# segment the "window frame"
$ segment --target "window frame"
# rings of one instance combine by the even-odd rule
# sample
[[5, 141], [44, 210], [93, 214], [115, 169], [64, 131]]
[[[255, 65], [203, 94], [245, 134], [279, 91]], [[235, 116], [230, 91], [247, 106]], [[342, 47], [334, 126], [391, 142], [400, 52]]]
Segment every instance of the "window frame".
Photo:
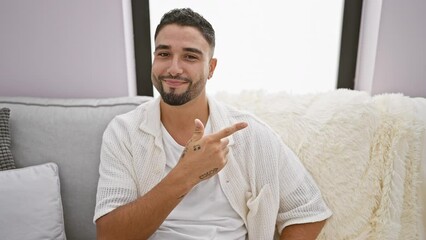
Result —
[[[153, 88], [151, 80], [151, 73], [152, 59], [150, 21], [149, 0], [132, 0], [132, 12], [134, 39], [136, 81], [137, 95], [142, 96], [153, 96]], [[337, 88], [343, 88], [354, 89], [355, 81], [356, 64], [357, 60], [359, 38], [362, 13], [363, 0], [345, 0], [343, 13], [339, 62], [337, 81]]]

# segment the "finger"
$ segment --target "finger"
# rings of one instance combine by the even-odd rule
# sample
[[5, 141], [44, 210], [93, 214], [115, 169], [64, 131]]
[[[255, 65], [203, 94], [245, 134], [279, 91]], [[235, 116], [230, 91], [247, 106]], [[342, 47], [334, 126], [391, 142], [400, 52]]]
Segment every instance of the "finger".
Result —
[[222, 154], [223, 152], [225, 157], [226, 155], [229, 151], [229, 147], [227, 146], [225, 146], [222, 150]]
[[202, 138], [204, 134], [204, 126], [202, 122], [198, 119], [195, 119], [194, 123], [195, 125], [194, 131], [192, 136], [191, 139], [192, 141], [196, 141]]
[[225, 138], [221, 140], [221, 143], [222, 149], [225, 149], [229, 143], [229, 139], [227, 138]]
[[213, 140], [219, 140], [223, 138], [227, 137], [242, 129], [246, 128], [248, 125], [248, 124], [244, 122], [239, 122], [241, 123], [237, 123], [229, 127], [223, 129], [217, 132], [210, 135]]

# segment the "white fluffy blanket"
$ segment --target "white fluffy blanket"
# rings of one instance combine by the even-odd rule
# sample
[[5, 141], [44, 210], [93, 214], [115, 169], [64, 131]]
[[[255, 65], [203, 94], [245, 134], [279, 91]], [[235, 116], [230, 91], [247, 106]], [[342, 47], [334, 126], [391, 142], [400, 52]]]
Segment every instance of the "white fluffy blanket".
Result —
[[327, 223], [318, 239], [387, 239], [419, 239], [420, 229], [418, 222], [420, 207], [419, 197], [420, 163], [423, 145], [422, 140], [425, 126], [416, 116], [416, 110], [410, 98], [395, 94], [383, 95], [372, 97], [363, 92], [347, 90], [337, 90], [331, 92], [306, 95], [290, 95], [285, 93], [245, 92], [238, 94], [217, 93], [217, 98], [238, 108], [251, 112], [267, 123], [280, 134], [284, 141], [296, 153], [317, 182], [326, 201], [334, 213]]

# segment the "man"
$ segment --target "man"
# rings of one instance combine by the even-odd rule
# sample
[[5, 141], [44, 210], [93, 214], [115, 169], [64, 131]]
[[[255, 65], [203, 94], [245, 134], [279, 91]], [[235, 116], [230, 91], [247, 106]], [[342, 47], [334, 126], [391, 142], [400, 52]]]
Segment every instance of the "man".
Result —
[[135, 110], [117, 117], [110, 123], [104, 134], [101, 153], [100, 174], [95, 215], [98, 239], [271, 239], [278, 236], [282, 239], [315, 239], [331, 213], [323, 201], [320, 192], [311, 177], [297, 158], [270, 128], [252, 116], [222, 105], [206, 95], [205, 84], [213, 75], [217, 61], [213, 56], [215, 42], [214, 29], [203, 17], [189, 9], [175, 9], [165, 14], [156, 30], [154, 59], [152, 67], [152, 82], [162, 97], [141, 105]]

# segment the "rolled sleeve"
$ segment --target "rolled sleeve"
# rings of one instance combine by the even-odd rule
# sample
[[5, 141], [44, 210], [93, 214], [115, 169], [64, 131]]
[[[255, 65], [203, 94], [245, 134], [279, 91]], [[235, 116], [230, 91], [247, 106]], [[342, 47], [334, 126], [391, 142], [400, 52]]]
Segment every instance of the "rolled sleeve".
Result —
[[286, 146], [284, 146], [281, 153], [282, 159], [280, 183], [280, 201], [279, 212], [277, 218], [277, 228], [280, 233], [287, 225], [299, 224], [322, 221], [330, 217], [333, 214], [326, 204], [322, 197], [321, 192], [314, 180], [295, 154]]
[[137, 198], [137, 188], [133, 171], [129, 160], [131, 156], [126, 143], [128, 136], [125, 136], [125, 131], [121, 130], [122, 126], [118, 122], [113, 120], [105, 131], [103, 136], [103, 140], [101, 150], [99, 173], [100, 175], [97, 191], [95, 212], [93, 221], [95, 221], [102, 216], [121, 206], [133, 201]]

